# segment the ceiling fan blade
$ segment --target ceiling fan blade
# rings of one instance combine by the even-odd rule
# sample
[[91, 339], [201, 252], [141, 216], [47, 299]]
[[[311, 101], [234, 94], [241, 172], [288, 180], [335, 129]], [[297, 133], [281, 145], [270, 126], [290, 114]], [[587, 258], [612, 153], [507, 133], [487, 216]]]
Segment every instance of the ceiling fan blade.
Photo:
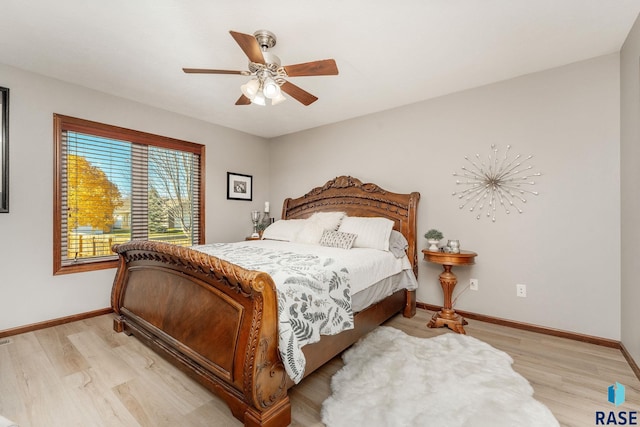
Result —
[[241, 95], [239, 99], [236, 101], [235, 105], [247, 105], [251, 104], [251, 100], [247, 97], [245, 95]]
[[318, 98], [295, 85], [287, 81], [286, 81], [281, 85], [281, 89], [286, 93], [300, 102], [306, 106], [307, 106], [318, 100]]
[[251, 62], [265, 64], [265, 62], [260, 46], [257, 41], [255, 37], [252, 35], [240, 33], [233, 31], [229, 31], [231, 35], [235, 40], [247, 56]]
[[287, 75], [291, 77], [304, 76], [334, 75], [338, 75], [338, 69], [334, 59], [327, 59], [316, 61], [286, 66], [282, 67], [286, 70]]
[[232, 74], [245, 75], [249, 75], [250, 73], [246, 71], [227, 70], [211, 69], [207, 69], [187, 68], [183, 68], [184, 73], [191, 73], [214, 74]]

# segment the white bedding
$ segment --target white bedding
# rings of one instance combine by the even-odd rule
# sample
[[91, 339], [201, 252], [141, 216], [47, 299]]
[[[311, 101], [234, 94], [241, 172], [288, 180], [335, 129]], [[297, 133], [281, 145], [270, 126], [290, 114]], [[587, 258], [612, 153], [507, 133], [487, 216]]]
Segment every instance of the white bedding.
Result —
[[356, 313], [402, 289], [417, 290], [418, 284], [410, 263], [406, 255], [399, 259], [389, 251], [367, 248], [358, 248], [344, 249], [299, 243], [271, 240], [258, 240], [256, 241], [247, 241], [246, 245], [255, 245], [263, 247], [282, 249], [286, 248], [297, 252], [339, 259], [341, 264], [345, 266], [349, 272], [352, 310]]
[[396, 275], [386, 278], [363, 290], [353, 294], [351, 304], [353, 312], [357, 313], [391, 295], [397, 291], [403, 289], [413, 289], [416, 283], [416, 279], [412, 271], [408, 270], [404, 270]]
[[[290, 378], [297, 383], [302, 379], [306, 362], [301, 347], [319, 341], [321, 335], [332, 335], [353, 328], [353, 311], [362, 309], [361, 302], [372, 303], [391, 294], [390, 289], [398, 289], [403, 286], [411, 290], [418, 287], [407, 257], [397, 258], [390, 252], [375, 249], [361, 248], [344, 249], [299, 243], [265, 240], [230, 243], [222, 243], [194, 246], [193, 248], [249, 269], [267, 272], [274, 281], [278, 293], [279, 351]], [[357, 307], [353, 307], [351, 296], [359, 293], [368, 295], [356, 300]], [[371, 286], [381, 282], [381, 289]]]
[[[246, 241], [241, 244], [253, 245], [282, 250], [289, 250], [305, 254], [310, 254], [337, 259], [349, 272], [351, 292], [352, 295], [365, 289], [381, 280], [405, 270], [412, 270], [408, 257], [396, 258], [391, 252], [368, 248], [357, 248], [345, 249], [300, 243], [269, 240]], [[413, 280], [408, 289], [412, 290], [418, 287], [417, 281]]]

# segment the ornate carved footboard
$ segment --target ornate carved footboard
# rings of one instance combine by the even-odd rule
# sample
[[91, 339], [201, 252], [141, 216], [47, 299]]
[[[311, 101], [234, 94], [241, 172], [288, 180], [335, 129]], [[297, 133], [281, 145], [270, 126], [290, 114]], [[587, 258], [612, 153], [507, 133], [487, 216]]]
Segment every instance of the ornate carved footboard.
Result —
[[277, 351], [277, 297], [273, 281], [267, 273], [246, 270], [235, 265], [190, 249], [163, 243], [142, 241], [117, 245], [113, 248], [121, 257], [112, 292], [112, 306], [119, 316], [115, 321], [114, 328], [136, 336], [225, 400], [234, 415], [248, 426], [269, 425], [277, 426], [288, 425], [290, 421], [290, 406], [286, 391], [287, 376]]
[[[287, 426], [291, 420], [291, 410], [287, 390], [293, 383], [286, 373], [277, 349], [278, 341], [277, 297], [274, 282], [268, 274], [249, 270], [191, 249], [158, 242], [136, 241], [112, 247], [119, 255], [119, 265], [114, 282], [111, 303], [118, 316], [114, 322], [115, 330], [134, 335], [220, 397], [227, 403], [235, 417], [244, 422], [245, 426]], [[352, 177], [339, 177], [297, 199], [286, 199], [283, 209], [283, 219], [304, 218], [317, 211], [341, 210], [352, 216], [383, 216], [393, 220], [396, 229], [404, 234], [409, 243], [408, 255], [415, 271], [417, 266], [416, 229], [416, 213], [419, 193], [399, 194], [386, 191], [374, 184], [365, 184]], [[365, 334], [398, 312], [410, 317], [415, 313], [415, 291], [399, 291], [386, 299], [355, 315], [355, 328], [333, 336], [324, 336], [321, 341], [303, 348], [307, 361], [305, 376], [329, 360]]]

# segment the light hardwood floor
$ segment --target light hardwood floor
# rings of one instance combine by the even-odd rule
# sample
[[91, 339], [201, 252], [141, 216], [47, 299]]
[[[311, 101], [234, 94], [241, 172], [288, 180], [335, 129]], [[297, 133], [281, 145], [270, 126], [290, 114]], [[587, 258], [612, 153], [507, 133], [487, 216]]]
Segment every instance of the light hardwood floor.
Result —
[[[131, 337], [112, 331], [112, 314], [97, 317], [11, 337], [8, 343], [0, 343], [0, 414], [18, 423], [21, 427], [92, 426], [153, 426], [241, 426], [221, 401]], [[640, 411], [640, 383], [619, 350], [477, 321], [469, 320], [466, 330], [468, 334], [510, 354], [514, 360], [514, 369], [528, 379], [535, 389], [534, 397], [548, 406], [563, 426], [595, 426], [595, 411]], [[320, 418], [321, 403], [330, 395], [330, 377], [343, 366], [340, 358], [335, 358], [290, 391], [293, 410], [293, 426], [322, 426]], [[446, 328], [433, 330], [425, 327], [432, 313], [420, 309], [412, 320], [398, 316], [386, 323], [415, 336], [428, 337], [450, 332]], [[607, 387], [616, 381], [626, 386], [626, 402], [618, 408], [607, 402]]]

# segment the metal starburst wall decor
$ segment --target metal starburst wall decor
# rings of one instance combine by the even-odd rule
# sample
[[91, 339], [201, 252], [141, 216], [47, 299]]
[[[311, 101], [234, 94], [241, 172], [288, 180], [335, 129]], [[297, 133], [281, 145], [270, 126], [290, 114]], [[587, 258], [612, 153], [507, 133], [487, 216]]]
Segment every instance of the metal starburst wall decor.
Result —
[[456, 180], [456, 185], [467, 186], [464, 190], [451, 193], [463, 202], [459, 205], [460, 209], [468, 208], [470, 212], [477, 212], [476, 219], [480, 219], [486, 206], [485, 216], [495, 222], [499, 204], [507, 215], [514, 209], [522, 213], [521, 205], [527, 202], [526, 195], [536, 195], [540, 194], [527, 188], [536, 184], [530, 178], [542, 175], [539, 173], [530, 173], [533, 166], [525, 164], [534, 156], [531, 155], [521, 161], [519, 154], [509, 159], [510, 144], [503, 156], [499, 156], [497, 147], [492, 144], [490, 153], [486, 162], [482, 160], [479, 154], [475, 155], [476, 160], [472, 160], [465, 156], [465, 160], [470, 164], [462, 167], [463, 172], [461, 174], [454, 172], [454, 176], [464, 178], [464, 180]]

